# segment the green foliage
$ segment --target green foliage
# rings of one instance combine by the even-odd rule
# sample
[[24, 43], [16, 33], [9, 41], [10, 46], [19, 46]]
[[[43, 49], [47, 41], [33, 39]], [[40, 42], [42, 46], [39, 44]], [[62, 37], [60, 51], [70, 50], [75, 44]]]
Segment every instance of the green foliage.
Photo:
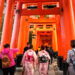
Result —
[[29, 43], [32, 44], [32, 32], [29, 32]]
[[1, 38], [3, 26], [4, 18], [4, 13], [3, 15], [2, 22], [0, 34], [0, 40], [1, 42]]

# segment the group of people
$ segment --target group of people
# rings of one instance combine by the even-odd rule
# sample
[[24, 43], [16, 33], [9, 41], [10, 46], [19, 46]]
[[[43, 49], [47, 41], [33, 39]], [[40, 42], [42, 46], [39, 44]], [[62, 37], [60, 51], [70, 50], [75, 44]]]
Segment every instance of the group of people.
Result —
[[[50, 51], [46, 45], [46, 47], [44, 46], [40, 46], [42, 47], [38, 50], [37, 54], [33, 49], [33, 46], [28, 43], [27, 42], [28, 47], [25, 47], [24, 50], [23, 57], [21, 63], [22, 67], [23, 65], [23, 70], [22, 75], [34, 75], [35, 72], [38, 66], [39, 75], [48, 75], [49, 64], [53, 63], [52, 62], [52, 59], [54, 59], [50, 56], [52, 56]], [[5, 44], [4, 47], [4, 51], [3, 49], [0, 53], [0, 61], [1, 59], [0, 65], [2, 62], [2, 67], [3, 75], [10, 75], [8, 74], [13, 75], [14, 75], [16, 67], [16, 63], [15, 63], [13, 55], [14, 55], [14, 53], [18, 52], [18, 49], [10, 49], [10, 45], [9, 44]], [[69, 65], [67, 73], [67, 75], [75, 75], [75, 40], [73, 40], [72, 39], [71, 44], [72, 49], [68, 51], [67, 60], [67, 62]], [[1, 65], [0, 68], [1, 69]], [[0, 71], [1, 73], [1, 70]]]
[[24, 52], [23, 58], [21, 64], [23, 67], [23, 71], [24, 69], [23, 75], [34, 75], [34, 71], [36, 71], [37, 64], [39, 68], [39, 75], [48, 75], [48, 68], [50, 57], [48, 53], [45, 49], [44, 46], [41, 46], [41, 51], [38, 52], [38, 54], [37, 56], [34, 50], [33, 51], [33, 47], [31, 44], [28, 50]]
[[[22, 59], [21, 64], [23, 67], [23, 73], [21, 74], [26, 75], [34, 75], [34, 72], [36, 69], [37, 64], [39, 68], [39, 75], [47, 75], [48, 73], [48, 66], [50, 62], [50, 58], [51, 59], [48, 52], [46, 51], [44, 46], [41, 46], [41, 48], [39, 52], [38, 53], [37, 55], [36, 53], [33, 49], [33, 46], [28, 43], [27, 44], [28, 46], [24, 48], [23, 58]], [[10, 49], [10, 45], [9, 44], [5, 44], [4, 47], [4, 48], [0, 53], [0, 58], [2, 62], [0, 63], [2, 63], [2, 67], [3, 75], [14, 75], [15, 73], [16, 68], [16, 64], [14, 60], [14, 59], [13, 55], [14, 57], [14, 53], [18, 52], [18, 49]]]
[[[42, 45], [44, 48], [48, 53], [51, 58], [51, 64], [53, 60], [53, 58], [55, 55], [54, 51], [53, 51], [52, 47], [46, 46], [47, 45]], [[27, 44], [27, 47], [24, 48], [24, 50], [23, 54], [29, 49], [30, 45], [29, 41]], [[41, 50], [41, 48], [39, 46], [37, 50], [34, 50], [36, 54], [37, 56], [38, 54]]]

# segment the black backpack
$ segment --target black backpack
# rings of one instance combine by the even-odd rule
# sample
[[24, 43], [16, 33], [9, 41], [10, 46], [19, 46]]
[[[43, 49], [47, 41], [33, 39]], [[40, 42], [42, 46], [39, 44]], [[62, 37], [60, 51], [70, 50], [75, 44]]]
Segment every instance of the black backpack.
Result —
[[39, 63], [47, 63], [48, 59], [47, 57], [43, 55], [44, 56], [39, 57]]

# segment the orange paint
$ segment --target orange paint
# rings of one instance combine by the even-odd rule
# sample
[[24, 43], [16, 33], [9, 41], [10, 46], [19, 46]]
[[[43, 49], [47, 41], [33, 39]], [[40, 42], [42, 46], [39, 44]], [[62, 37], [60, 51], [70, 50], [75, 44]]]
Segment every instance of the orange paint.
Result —
[[53, 33], [52, 36], [52, 47], [55, 53], [56, 52], [58, 51], [57, 44], [57, 40], [56, 29], [56, 25], [54, 25], [53, 29], [54, 27], [54, 29], [52, 33]]
[[69, 0], [68, 1], [64, 1], [63, 4], [63, 10], [65, 11], [61, 12], [61, 16], [60, 14], [61, 18], [60, 21], [61, 19], [60, 23], [61, 21], [61, 29], [62, 43], [62, 48], [61, 52], [63, 53], [64, 61], [67, 57], [67, 53], [69, 49], [70, 50], [71, 49], [70, 42], [73, 38], [74, 40], [74, 33], [75, 35], [73, 27], [73, 25], [74, 27], [73, 22], [72, 9], [70, 8], [71, 6], [70, 2], [69, 1]]
[[[75, 39], [75, 28], [74, 30], [75, 26], [75, 0], [51, 0], [47, 0], [47, 3], [46, 0], [21, 0], [22, 3], [26, 3], [26, 6], [31, 5], [37, 5], [38, 7], [37, 9], [33, 10], [28, 10], [25, 8], [26, 9], [21, 9], [22, 4], [18, 1], [20, 0], [16, 0], [17, 2], [17, 10], [16, 12], [14, 25], [13, 29], [12, 40], [11, 37], [12, 27], [14, 11], [14, 5], [12, 0], [7, 0], [7, 4], [6, 9], [7, 10], [5, 16], [3, 29], [1, 43], [1, 48], [3, 48], [3, 46], [5, 43], [9, 43], [9, 45], [11, 40], [11, 48], [17, 48], [17, 47], [19, 48], [19, 52], [17, 53], [22, 54], [23, 54], [23, 50], [29, 40], [29, 30], [34, 32], [32, 33], [36, 35], [35, 38], [32, 39], [32, 42], [34, 49], [35, 50], [43, 44], [46, 44], [51, 42], [52, 41], [52, 44], [51, 44], [55, 52], [58, 50], [58, 56], [62, 56], [64, 57], [64, 61], [67, 57], [67, 53], [70, 48], [71, 50], [70, 41], [73, 39]], [[60, 7], [56, 7], [52, 9], [42, 9], [42, 4], [45, 5], [56, 4], [57, 2], [57, 1], [59, 2], [60, 1]], [[1, 25], [3, 10], [4, 4], [4, 0], [0, 0], [1, 5], [0, 6], [1, 7], [0, 10], [0, 27], [1, 29]], [[53, 27], [49, 29], [45, 29], [48, 28], [45, 26], [50, 24], [53, 25], [55, 24], [56, 30], [53, 30]], [[29, 15], [40, 15], [40, 18], [36, 19], [31, 19]], [[32, 24], [37, 27], [30, 30], [29, 27], [30, 24]], [[44, 18], [44, 15], [48, 15], [46, 14], [54, 15], [54, 17], [50, 17]], [[39, 26], [37, 25], [43, 25], [43, 29], [39, 29]], [[54, 34], [48, 34], [47, 31], [49, 31]], [[49, 37], [47, 37], [43, 35], [47, 35]], [[45, 33], [40, 33], [43, 31]], [[20, 17], [21, 19], [21, 24], [20, 21]], [[29, 16], [24, 16], [27, 15]], [[48, 42], [49, 40], [50, 42]]]
[[24, 47], [28, 46], [27, 45], [27, 41], [28, 43], [29, 37], [28, 39], [29, 35], [28, 36], [29, 32], [28, 28], [29, 29], [27, 18], [28, 20], [28, 16], [22, 16], [21, 18], [20, 29], [18, 42], [19, 54], [22, 54], [24, 49]]
[[0, 0], [0, 29], [1, 31], [2, 20], [3, 14], [4, 4], [5, 0]]
[[21, 14], [20, 16], [21, 4], [22, 3], [18, 2], [17, 5], [16, 11], [14, 24], [12, 37], [11, 42], [11, 48], [17, 48], [18, 38], [19, 34], [20, 22]]
[[57, 20], [56, 24], [56, 28], [57, 38], [57, 42], [58, 52], [58, 56], [63, 56], [62, 49], [62, 40], [61, 36], [62, 38], [61, 34], [61, 30], [60, 19], [60, 15], [56, 15], [56, 22]]
[[68, 4], [69, 10], [68, 8], [69, 13], [68, 11], [69, 15], [70, 19], [69, 17], [70, 22], [69, 20], [70, 27], [71, 39], [72, 41], [74, 39], [75, 41], [75, 26], [74, 22], [75, 24], [74, 19], [74, 13], [75, 15], [73, 8], [72, 0], [68, 0]]
[[[43, 2], [59, 2], [61, 0], [21, 0], [22, 3], [32, 3]], [[14, 1], [18, 1], [20, 0], [16, 0]]]
[[[11, 40], [11, 33], [12, 33], [12, 22], [11, 21], [13, 21], [13, 15], [12, 15], [14, 13], [14, 10], [13, 10], [14, 6], [12, 5], [12, 1], [10, 0], [7, 1], [7, 6], [6, 6], [6, 9], [7, 10], [5, 14], [5, 18], [4, 18], [3, 31], [2, 31], [2, 38], [1, 38], [1, 49], [3, 49], [3, 46], [4, 44], [8, 43], [9, 45]], [[11, 22], [11, 23], [10, 22]], [[11, 25], [10, 25], [11, 24]]]
[[72, 4], [74, 16], [74, 26], [75, 24], [75, 0], [72, 0]]

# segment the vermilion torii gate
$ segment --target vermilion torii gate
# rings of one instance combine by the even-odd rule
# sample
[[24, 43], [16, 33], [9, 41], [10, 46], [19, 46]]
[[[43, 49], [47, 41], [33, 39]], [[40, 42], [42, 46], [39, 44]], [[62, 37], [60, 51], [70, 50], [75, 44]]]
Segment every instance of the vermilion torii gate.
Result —
[[[25, 46], [24, 44], [27, 44], [25, 42], [28, 37], [27, 34], [28, 36], [28, 30], [29, 30], [28, 23], [29, 17], [27, 16], [32, 15], [44, 15], [48, 14], [52, 15], [50, 14], [56, 15], [56, 28], [57, 32], [58, 46], [58, 54], [59, 56], [63, 56], [64, 60], [66, 59], [67, 55], [67, 51], [71, 48], [70, 45], [70, 41], [73, 39], [75, 39], [75, 28], [74, 30], [75, 26], [75, 11], [74, 7], [75, 5], [75, 1], [73, 0], [7, 0], [6, 11], [4, 21], [2, 34], [1, 43], [1, 49], [3, 49], [3, 46], [5, 43], [9, 43], [11, 46], [11, 48], [15, 48], [20, 44], [17, 42], [21, 41], [19, 42], [24, 43], [22, 44], [23, 48]], [[47, 6], [49, 1], [49, 3], [53, 2], [57, 2], [59, 3], [59, 7], [57, 7], [50, 9], [43, 9], [42, 6], [46, 4], [42, 4], [45, 3], [46, 3]], [[24, 8], [26, 9], [24, 9], [21, 7], [25, 4], [28, 5], [29, 3], [33, 3], [35, 6], [35, 4], [37, 5], [37, 9], [33, 10], [28, 10], [25, 6]], [[0, 25], [1, 27], [2, 16], [4, 5], [4, 0], [0, 0]], [[13, 20], [14, 12], [15, 11], [15, 18], [14, 25], [14, 27], [13, 24]], [[25, 30], [26, 28], [25, 32], [22, 32], [22, 29], [24, 29], [23, 24], [25, 24]], [[16, 4], [16, 10], [15, 10], [14, 9], [14, 8]], [[12, 31], [12, 26], [13, 26], [13, 32]], [[22, 40], [22, 38], [23, 34], [24, 36]]]
[[[53, 23], [52, 22], [47, 23], [47, 22], [41, 23], [41, 22], [39, 22], [37, 23], [37, 22], [30, 23], [30, 26], [31, 28], [29, 29], [30, 32], [32, 32], [32, 44], [33, 44], [33, 49], [36, 50], [38, 49], [38, 47], [41, 47], [41, 45], [45, 45], [51, 47], [51, 45], [54, 51], [54, 52], [57, 52], [58, 49], [57, 49], [57, 35], [56, 35], [56, 23], [53, 21]], [[50, 20], [53, 18], [49, 19]], [[43, 20], [43, 19], [42, 19]], [[22, 49], [21, 49], [22, 50]], [[21, 52], [22, 52], [22, 51]]]

